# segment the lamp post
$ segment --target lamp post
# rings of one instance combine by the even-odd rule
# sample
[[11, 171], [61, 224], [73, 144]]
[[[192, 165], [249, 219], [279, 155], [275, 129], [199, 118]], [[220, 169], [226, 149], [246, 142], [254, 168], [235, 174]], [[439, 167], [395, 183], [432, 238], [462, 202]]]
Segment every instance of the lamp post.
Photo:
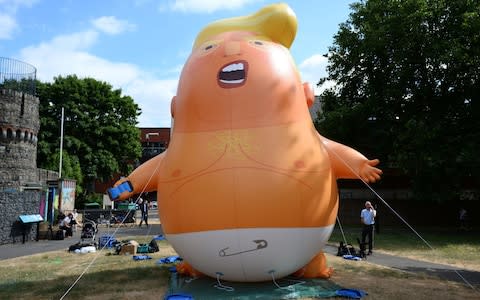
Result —
[[60, 142], [60, 146], [59, 165], [59, 178], [62, 178], [62, 167], [63, 151], [63, 147], [64, 123], [64, 107], [62, 107], [61, 110], [61, 125]]

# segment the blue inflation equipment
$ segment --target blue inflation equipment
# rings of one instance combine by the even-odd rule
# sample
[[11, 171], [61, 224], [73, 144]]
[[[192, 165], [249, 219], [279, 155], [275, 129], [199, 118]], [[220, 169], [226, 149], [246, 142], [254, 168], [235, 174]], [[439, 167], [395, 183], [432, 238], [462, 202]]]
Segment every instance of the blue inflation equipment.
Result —
[[167, 300], [192, 300], [194, 299], [192, 295], [188, 294], [183, 294], [179, 293], [181, 294], [170, 294], [166, 295], [164, 299]]
[[119, 185], [111, 188], [107, 191], [109, 196], [111, 200], [117, 200], [123, 192], [131, 192], [133, 191], [133, 187], [129, 181], [125, 181]]
[[177, 256], [167, 256], [169, 257], [162, 258], [158, 260], [157, 259], [157, 264], [166, 264], [173, 263], [178, 261], [182, 261], [183, 259], [181, 257]]
[[168, 268], [169, 272], [173, 273], [177, 273], [177, 271], [176, 266], [172, 266]]
[[360, 299], [366, 295], [369, 294], [362, 290], [348, 289], [340, 289], [336, 291], [336, 295], [343, 297], [355, 299]]
[[161, 240], [165, 240], [165, 237], [162, 235], [158, 235], [154, 237], [154, 240], [159, 240], [157, 241]]
[[142, 260], [148, 260], [153, 258], [147, 255], [134, 255], [133, 258], [133, 260], [137, 260], [135, 261]]
[[351, 260], [360, 261], [363, 259], [361, 258], [356, 256], [350, 255], [343, 255], [343, 258], [346, 259]]

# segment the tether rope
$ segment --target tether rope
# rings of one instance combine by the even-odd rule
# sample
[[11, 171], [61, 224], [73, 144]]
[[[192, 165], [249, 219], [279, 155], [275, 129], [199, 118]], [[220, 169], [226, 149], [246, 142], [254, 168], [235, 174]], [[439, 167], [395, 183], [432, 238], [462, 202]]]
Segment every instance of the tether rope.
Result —
[[340, 220], [338, 216], [338, 213], [336, 218], [339, 225], [340, 230], [343, 238], [344, 244], [345, 242], [345, 246], [347, 249], [347, 251], [349, 255], [353, 255], [352, 254], [350, 251], [350, 247], [349, 249], [348, 244], [344, 233], [343, 228], [341, 224]]
[[278, 284], [276, 280], [274, 275], [275, 271], [276, 270], [272, 270], [268, 273], [271, 274], [272, 280], [275, 286], [280, 289], [288, 289], [294, 286], [306, 283], [306, 281], [299, 280], [293, 279], [287, 279], [290, 281], [294, 282], [294, 284], [286, 285], [288, 286], [283, 286], [283, 287]]
[[[85, 268], [82, 272], [72, 284], [61, 297], [60, 300], [63, 300], [75, 286], [97, 259], [100, 255], [100, 251], [104, 249], [107, 245], [109, 243], [105, 243], [105, 245], [98, 251], [96, 253], [92, 260]], [[152, 179], [154, 174], [155, 174], [160, 165], [161, 161], [160, 160], [155, 169], [150, 176], [147, 182], [137, 198], [136, 199], [135, 203], [137, 204], [139, 200], [144, 193], [146, 188]], [[130, 209], [126, 215], [123, 218], [119, 226], [113, 231], [112, 235], [115, 235], [120, 228], [121, 225], [123, 225], [127, 217], [128, 217], [132, 210], [136, 210], [134, 209]], [[150, 232], [152, 226], [148, 226], [147, 234], [145, 236]]]
[[[429, 249], [435, 252], [437, 251], [416, 231], [416, 230], [387, 203], [369, 184], [362, 178], [360, 176], [347, 162], [336, 153], [334, 151], [330, 151], [327, 153], [332, 153], [339, 159], [343, 162], [343, 164], [349, 168], [351, 172], [357, 176], [377, 197], [379, 199], [406, 225], [427, 245]], [[474, 286], [455, 269], [452, 270], [463, 280], [463, 282], [475, 291], [478, 292]]]
[[233, 287], [221, 284], [220, 277], [223, 276], [223, 273], [219, 272], [216, 272], [216, 276], [217, 284], [214, 285], [214, 287], [220, 290], [223, 290], [229, 292], [233, 292], [235, 289]]

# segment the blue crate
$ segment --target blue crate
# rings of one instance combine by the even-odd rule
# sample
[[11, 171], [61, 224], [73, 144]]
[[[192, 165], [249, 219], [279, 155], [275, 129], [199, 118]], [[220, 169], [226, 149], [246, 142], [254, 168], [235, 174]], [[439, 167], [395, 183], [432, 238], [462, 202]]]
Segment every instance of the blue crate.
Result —
[[102, 248], [112, 248], [114, 244], [116, 241], [115, 237], [112, 235], [102, 235], [99, 239], [99, 247]]

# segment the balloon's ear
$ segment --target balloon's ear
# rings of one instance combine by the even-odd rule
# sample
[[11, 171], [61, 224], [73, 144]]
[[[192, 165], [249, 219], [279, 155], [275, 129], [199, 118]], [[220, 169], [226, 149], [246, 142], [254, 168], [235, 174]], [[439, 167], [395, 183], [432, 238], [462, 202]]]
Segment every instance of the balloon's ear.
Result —
[[170, 110], [171, 108], [171, 114], [172, 118], [174, 118], [175, 112], [175, 104], [176, 96], [173, 96], [171, 101], [171, 105]]
[[309, 108], [313, 105], [315, 99], [313, 90], [312, 86], [308, 83], [307, 82], [303, 83], [304, 92], [307, 104]]

